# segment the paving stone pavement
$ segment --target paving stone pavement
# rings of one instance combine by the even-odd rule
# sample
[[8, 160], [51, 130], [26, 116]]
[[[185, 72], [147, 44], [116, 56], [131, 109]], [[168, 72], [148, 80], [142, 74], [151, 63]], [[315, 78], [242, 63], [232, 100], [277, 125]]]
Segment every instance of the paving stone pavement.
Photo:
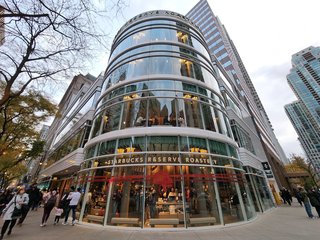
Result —
[[[197, 228], [189, 229], [177, 229], [169, 230], [151, 229], [136, 230], [120, 228], [107, 228], [77, 224], [74, 226], [68, 225], [64, 226], [60, 224], [55, 226], [53, 224], [53, 216], [50, 217], [49, 224], [45, 227], [39, 227], [43, 209], [39, 209], [36, 213], [30, 211], [22, 227], [16, 226], [10, 236], [5, 235], [4, 239], [19, 240], [114, 240], [185, 240], [189, 239], [196, 240], [287, 240], [320, 240], [320, 219], [308, 219], [303, 207], [296, 203], [291, 207], [283, 205], [263, 214], [259, 214], [255, 220], [248, 223], [220, 228], [202, 229]], [[2, 219], [0, 223], [2, 225]]]

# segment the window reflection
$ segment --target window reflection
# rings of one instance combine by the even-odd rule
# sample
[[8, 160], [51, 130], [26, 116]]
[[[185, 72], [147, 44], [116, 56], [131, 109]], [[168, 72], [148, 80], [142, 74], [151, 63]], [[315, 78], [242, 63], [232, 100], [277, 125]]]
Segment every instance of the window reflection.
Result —
[[220, 179], [217, 183], [220, 196], [221, 206], [225, 225], [226, 224], [245, 220], [244, 219], [244, 218], [241, 208], [238, 194], [236, 188], [235, 180], [233, 176], [234, 176], [234, 172], [233, 171], [229, 169], [219, 168], [215, 168], [215, 172], [216, 176]]
[[178, 166], [171, 166], [146, 166], [146, 181], [145, 204], [146, 205], [145, 212], [145, 227], [157, 227], [161, 226], [172, 227], [184, 227], [184, 211], [182, 193], [182, 183], [180, 175], [180, 170]]
[[84, 203], [84, 208], [83, 221], [86, 222], [103, 224], [104, 219], [105, 215], [106, 201], [107, 203], [108, 195], [109, 181], [111, 177], [111, 169], [107, 168], [108, 169], [98, 169], [94, 170], [93, 174], [90, 179], [91, 183], [89, 185], [89, 189], [84, 198], [83, 199]]
[[185, 31], [170, 29], [166, 27], [161, 26], [155, 27], [150, 29], [150, 27], [139, 30], [132, 34], [127, 35], [116, 47], [113, 51], [110, 59], [117, 55], [126, 49], [135, 45], [152, 42], [162, 41], [166, 41], [182, 43], [193, 47], [207, 58], [210, 59], [210, 57], [207, 51], [204, 46], [196, 36], [192, 33]]
[[98, 136], [101, 124], [102, 124], [102, 133], [114, 130], [135, 127], [169, 126], [190, 127], [199, 128], [217, 132], [231, 136], [231, 132], [228, 119], [220, 110], [222, 107], [210, 99], [203, 96], [209, 95], [219, 100], [215, 93], [208, 92], [204, 89], [195, 85], [179, 81], [161, 80], [150, 80], [127, 85], [112, 91], [104, 97], [109, 98], [108, 96], [114, 96], [104, 104], [108, 106], [102, 113], [97, 115], [93, 125], [92, 137]]
[[[113, 183], [112, 192], [107, 223], [110, 225], [127, 226], [141, 226], [142, 220], [142, 214], [144, 198], [143, 189], [143, 167], [135, 166], [137, 167], [116, 167], [113, 179]], [[123, 221], [124, 218], [132, 220], [130, 221]]]
[[215, 190], [214, 189], [214, 182], [212, 177], [211, 168], [203, 167], [183, 166], [184, 182], [185, 190], [186, 212], [186, 216], [187, 222], [189, 226], [201, 226], [219, 224], [220, 222]]
[[128, 79], [154, 74], [170, 74], [179, 76], [183, 76], [193, 78], [201, 81], [214, 82], [209, 85], [218, 91], [218, 86], [216, 80], [211, 73], [199, 63], [194, 62], [190, 60], [174, 57], [166, 56], [168, 57], [157, 57], [151, 56], [148, 58], [142, 58], [131, 61], [119, 67], [110, 74], [110, 80], [112, 84]]
[[102, 133], [110, 132], [111, 131], [118, 130], [119, 126], [121, 110], [121, 106], [122, 105], [118, 104], [106, 109], [103, 118], [102, 117], [103, 125]]

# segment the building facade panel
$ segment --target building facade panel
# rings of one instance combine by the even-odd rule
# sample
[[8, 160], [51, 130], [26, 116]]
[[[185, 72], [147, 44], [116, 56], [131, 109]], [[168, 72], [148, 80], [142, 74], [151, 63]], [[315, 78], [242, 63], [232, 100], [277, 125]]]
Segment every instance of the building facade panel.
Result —
[[78, 185], [86, 190], [80, 213], [80, 221], [93, 222], [105, 225], [138, 226], [142, 228], [157, 227], [188, 227], [225, 224], [248, 220], [255, 216], [255, 209], [249, 187], [246, 183], [246, 176], [238, 157], [238, 146], [234, 140], [225, 107], [225, 101], [220, 92], [215, 71], [203, 36], [194, 24], [184, 16], [170, 11], [153, 11], [140, 14], [132, 19], [121, 28], [114, 40], [107, 70], [102, 88], [103, 91], [98, 101], [89, 141], [85, 147], [85, 156], [78, 177]]
[[[255, 133], [252, 136], [254, 140], [254, 148], [256, 148], [255, 154], [261, 161], [274, 161], [279, 162], [271, 166], [275, 166], [279, 163], [282, 164], [288, 161], [277, 139], [274, 134], [272, 127], [256, 91], [233, 42], [230, 38], [226, 29], [217, 16], [215, 16], [206, 0], [200, 0], [198, 4], [195, 7], [199, 4], [206, 6], [202, 11], [206, 13], [210, 13], [210, 21], [203, 27], [196, 17], [193, 9], [186, 15], [198, 25], [200, 29], [204, 34], [213, 61], [223, 73], [231, 78], [232, 88], [234, 90], [238, 100], [244, 107], [243, 111], [248, 112], [249, 117], [245, 117], [240, 121], [231, 117], [229, 118], [235, 122], [234, 126], [234, 130], [238, 129], [237, 133], [246, 125], [250, 125]], [[277, 184], [274, 183], [274, 179], [272, 180], [269, 179], [270, 184], [275, 186], [275, 191], [278, 191], [277, 185], [287, 187], [287, 182], [278, 180], [284, 178], [277, 178]], [[258, 136], [258, 140], [257, 142], [254, 136]], [[215, 31], [209, 31], [214, 27]], [[207, 28], [208, 25], [212, 26], [211, 28]], [[267, 121], [264, 120], [266, 116]]]

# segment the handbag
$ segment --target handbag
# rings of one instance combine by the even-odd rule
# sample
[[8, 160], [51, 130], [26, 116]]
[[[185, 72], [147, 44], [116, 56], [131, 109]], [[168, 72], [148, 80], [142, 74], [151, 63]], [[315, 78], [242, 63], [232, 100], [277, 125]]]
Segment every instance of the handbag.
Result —
[[14, 202], [15, 206], [11, 216], [11, 219], [17, 219], [22, 217], [22, 212], [21, 208], [19, 208], [21, 209], [17, 208], [16, 203], [16, 198], [15, 196], [15, 200]]

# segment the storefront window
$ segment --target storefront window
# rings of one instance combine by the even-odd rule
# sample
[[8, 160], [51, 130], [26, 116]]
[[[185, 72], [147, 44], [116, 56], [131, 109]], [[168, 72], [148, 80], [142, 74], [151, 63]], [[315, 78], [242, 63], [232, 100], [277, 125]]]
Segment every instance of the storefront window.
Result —
[[143, 183], [144, 175], [144, 167], [134, 166], [136, 167], [119, 167], [115, 168], [115, 173], [112, 182], [112, 195], [111, 195], [107, 221], [108, 225], [129, 226], [141, 226], [143, 217], [144, 201], [144, 187]]
[[237, 177], [238, 182], [244, 207], [248, 219], [254, 218], [253, 217], [256, 215], [252, 200], [251, 192], [246, 184], [246, 180], [243, 172], [242, 172], [235, 170], [234, 170]]
[[182, 181], [179, 166], [146, 166], [146, 173], [145, 204], [145, 227], [184, 227], [184, 212], [182, 190]]
[[99, 169], [93, 170], [93, 174], [89, 181], [88, 185], [89, 184], [87, 192], [84, 197], [83, 202], [84, 200], [83, 207], [84, 205], [83, 221], [87, 222], [91, 222], [99, 224], [104, 224], [105, 211], [108, 197], [110, 183], [111, 173], [111, 168], [106, 168], [104, 169]]
[[221, 206], [223, 215], [224, 223], [226, 224], [241, 221], [245, 220], [244, 219], [237, 191], [236, 192], [235, 177], [233, 171], [229, 169], [219, 168], [215, 168], [215, 173], [217, 180], [217, 184], [220, 196]]
[[212, 172], [211, 168], [207, 167], [203, 167], [183, 166], [184, 181], [185, 191], [184, 195], [186, 203], [186, 218], [188, 226], [205, 226], [217, 224], [220, 224], [220, 221], [217, 203], [217, 199], [216, 194], [214, 188], [214, 180], [211, 176]]

